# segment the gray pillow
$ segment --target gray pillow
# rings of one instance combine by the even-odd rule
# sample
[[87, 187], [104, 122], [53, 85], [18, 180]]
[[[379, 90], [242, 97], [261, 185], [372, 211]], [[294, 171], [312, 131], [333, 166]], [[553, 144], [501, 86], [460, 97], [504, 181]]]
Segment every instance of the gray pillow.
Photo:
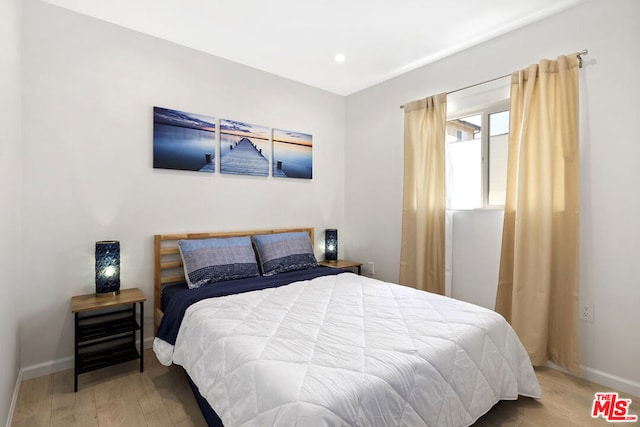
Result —
[[317, 267], [318, 263], [315, 257], [309, 233], [305, 232], [287, 232], [252, 236], [257, 251], [261, 269], [263, 275], [268, 276], [280, 273]]
[[259, 272], [250, 237], [235, 237], [233, 238], [217, 238], [180, 240], [178, 244], [183, 261], [185, 276], [189, 289], [197, 288], [206, 284], [249, 277], [258, 276]]

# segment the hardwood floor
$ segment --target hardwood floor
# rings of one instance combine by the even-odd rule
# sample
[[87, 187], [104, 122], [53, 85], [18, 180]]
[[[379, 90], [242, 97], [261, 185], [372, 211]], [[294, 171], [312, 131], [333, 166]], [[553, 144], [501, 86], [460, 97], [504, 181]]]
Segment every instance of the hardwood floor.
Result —
[[[131, 362], [81, 375], [79, 379], [79, 389], [77, 393], [73, 393], [73, 371], [69, 370], [24, 381], [21, 385], [11, 426], [33, 427], [46, 426], [101, 426], [206, 426], [181, 368], [174, 366], [168, 368], [160, 365], [151, 349], [145, 351], [145, 372], [140, 374], [138, 361]], [[595, 392], [612, 390], [584, 380], [575, 378], [549, 368], [538, 368], [536, 372], [543, 391], [543, 397], [539, 400], [522, 397], [516, 401], [501, 401], [477, 422], [476, 426], [545, 426], [607, 426], [607, 422], [603, 418], [592, 419], [590, 415]], [[626, 398], [633, 399], [629, 414], [640, 415], [640, 398], [621, 394]]]
[[121, 426], [131, 427], [136, 426], [206, 426], [183, 372], [179, 366], [164, 367], [158, 362], [152, 350], [148, 349], [145, 353], [145, 366], [143, 374], [139, 372], [138, 360], [80, 375], [78, 393], [73, 393], [73, 370], [68, 370], [24, 381], [21, 385], [11, 425], [28, 427], [50, 426], [54, 427]]
[[[479, 426], [500, 426], [505, 427], [520, 426], [524, 427], [543, 426], [581, 427], [586, 426], [606, 426], [610, 424], [601, 417], [594, 419], [590, 417], [595, 393], [615, 390], [545, 367], [536, 368], [536, 374], [544, 396], [539, 400], [521, 397], [516, 401], [501, 401], [497, 404], [474, 425]], [[620, 397], [633, 399], [628, 413], [640, 416], [640, 398], [621, 393]], [[630, 426], [640, 426], [640, 421], [639, 423], [623, 423]]]

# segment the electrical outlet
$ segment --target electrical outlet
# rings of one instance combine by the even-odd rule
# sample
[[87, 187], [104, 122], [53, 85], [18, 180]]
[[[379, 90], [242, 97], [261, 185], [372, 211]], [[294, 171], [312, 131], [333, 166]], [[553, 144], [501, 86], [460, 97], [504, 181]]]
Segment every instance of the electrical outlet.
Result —
[[374, 262], [371, 262], [371, 261], [367, 263], [367, 275], [370, 276], [374, 276], [375, 274], [375, 266]]
[[582, 303], [580, 309], [580, 319], [584, 321], [591, 322], [595, 321], [594, 320], [594, 305], [591, 303]]

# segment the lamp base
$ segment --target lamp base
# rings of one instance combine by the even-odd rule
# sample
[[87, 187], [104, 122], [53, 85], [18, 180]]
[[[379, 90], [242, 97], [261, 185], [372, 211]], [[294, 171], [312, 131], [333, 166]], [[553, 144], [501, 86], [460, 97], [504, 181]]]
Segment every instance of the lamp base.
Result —
[[104, 292], [100, 293], [96, 292], [95, 295], [97, 297], [108, 297], [117, 295], [121, 292], [118, 290], [114, 291]]

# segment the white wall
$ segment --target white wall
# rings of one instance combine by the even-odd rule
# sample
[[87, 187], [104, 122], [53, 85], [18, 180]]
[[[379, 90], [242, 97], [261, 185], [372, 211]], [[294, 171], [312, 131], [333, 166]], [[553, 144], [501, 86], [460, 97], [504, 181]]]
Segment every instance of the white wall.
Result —
[[[122, 287], [139, 287], [147, 295], [147, 338], [151, 337], [153, 262], [152, 235], [162, 233], [314, 226], [319, 238], [326, 227], [343, 227], [345, 99], [339, 96], [36, 1], [25, 1], [23, 46], [24, 80], [24, 199], [22, 243], [24, 280], [20, 289], [21, 363], [23, 367], [70, 357], [73, 353], [73, 334], [70, 296], [94, 291], [93, 253], [95, 240], [120, 239], [122, 264], [121, 277]], [[159, 170], [152, 169], [152, 109], [153, 105], [313, 134], [313, 180], [302, 180]]]
[[16, 305], [18, 291], [21, 283], [19, 265], [21, 247], [20, 236], [21, 180], [20, 131], [20, 51], [21, 11], [20, 0], [0, 1], [0, 69], [0, 127], [2, 134], [0, 141], [0, 268], [2, 273], [0, 285], [3, 294], [0, 300], [0, 335], [2, 342], [0, 349], [0, 359], [4, 365], [0, 372], [0, 425], [7, 419], [18, 373], [18, 323]]
[[[581, 299], [595, 302], [595, 319], [593, 323], [581, 322], [580, 338], [584, 376], [640, 396], [640, 342], [637, 331], [640, 324], [640, 287], [637, 280], [640, 275], [640, 198], [637, 188], [640, 177], [640, 145], [629, 129], [640, 115], [640, 85], [637, 80], [640, 58], [636, 53], [640, 44], [640, 2], [633, 0], [600, 1], [592, 0], [560, 14], [347, 97], [347, 131], [345, 197], [345, 226], [349, 234], [349, 258], [376, 262], [376, 275], [382, 279], [396, 281], [398, 277], [401, 221], [403, 113], [398, 106], [412, 100], [466, 86], [515, 71], [543, 59], [588, 49], [582, 76], [582, 113], [584, 117], [581, 173], [582, 223], [580, 286]], [[482, 231], [467, 224], [471, 240], [477, 239]], [[486, 293], [496, 292], [487, 286]]]
[[504, 215], [502, 210], [488, 210], [478, 211], [462, 210], [452, 212], [452, 254], [451, 258], [452, 266], [452, 274], [451, 297], [476, 304], [494, 310], [495, 304], [498, 280], [503, 220]]

